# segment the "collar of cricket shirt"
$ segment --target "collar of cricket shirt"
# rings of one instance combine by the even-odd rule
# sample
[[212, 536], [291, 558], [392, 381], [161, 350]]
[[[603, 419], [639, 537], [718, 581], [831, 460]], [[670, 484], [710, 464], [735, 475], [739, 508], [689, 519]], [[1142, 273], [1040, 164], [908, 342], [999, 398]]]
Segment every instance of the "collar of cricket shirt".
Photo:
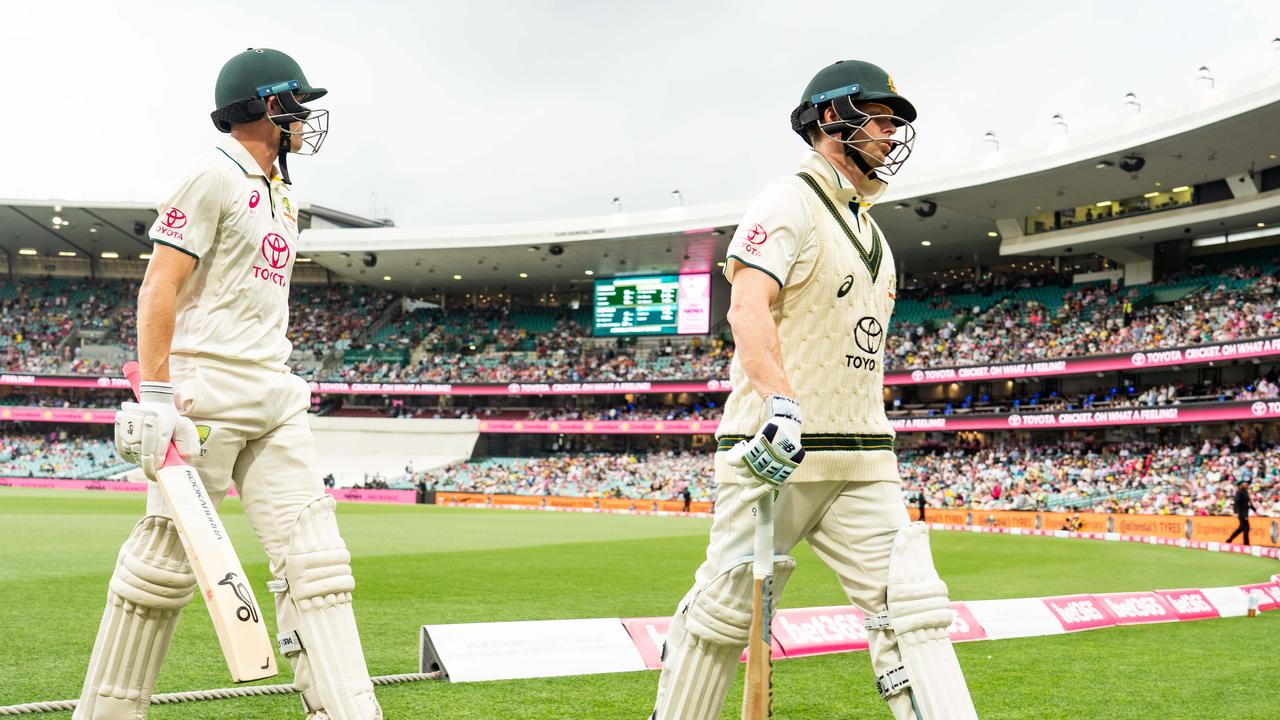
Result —
[[[233, 137], [227, 136], [223, 141], [217, 145], [217, 149], [230, 160], [236, 164], [245, 175], [267, 178], [267, 174], [263, 172], [257, 161], [241, 143]], [[281, 177], [275, 165], [273, 165], [271, 171], [271, 181], [281, 181]]]
[[832, 198], [835, 202], [847, 205], [852, 210], [856, 209], [857, 214], [865, 213], [885, 192], [888, 185], [880, 180], [865, 179], [861, 190], [829, 161], [817, 151], [808, 150], [801, 163], [801, 170], [820, 177], [832, 191]]

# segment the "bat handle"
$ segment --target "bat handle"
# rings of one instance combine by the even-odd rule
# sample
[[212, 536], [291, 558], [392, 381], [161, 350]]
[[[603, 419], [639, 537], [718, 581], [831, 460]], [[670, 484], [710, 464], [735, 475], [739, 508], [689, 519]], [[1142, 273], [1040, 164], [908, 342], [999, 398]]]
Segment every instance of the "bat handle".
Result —
[[[135, 398], [140, 400], [141, 369], [139, 363], [131, 361], [125, 364], [122, 369], [133, 391]], [[167, 467], [186, 464], [174, 444], [170, 442], [163, 461], [161, 467]]]
[[773, 492], [766, 492], [758, 501], [754, 532], [753, 577], [758, 578], [763, 578], [773, 574], [774, 559]]

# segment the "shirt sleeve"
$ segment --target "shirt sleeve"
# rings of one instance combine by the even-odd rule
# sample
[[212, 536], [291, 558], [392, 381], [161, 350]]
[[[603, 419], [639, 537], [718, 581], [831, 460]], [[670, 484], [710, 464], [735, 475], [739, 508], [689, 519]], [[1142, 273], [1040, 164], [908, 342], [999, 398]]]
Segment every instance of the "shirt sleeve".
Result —
[[223, 176], [215, 169], [211, 167], [199, 170], [188, 176], [159, 211], [159, 216], [150, 229], [150, 237], [153, 242], [166, 245], [199, 259], [211, 249], [216, 238], [218, 226], [221, 218], [224, 193]]
[[807, 223], [808, 212], [797, 187], [787, 182], [778, 181], [768, 185], [751, 204], [728, 247], [725, 276], [731, 283], [737, 267], [733, 261], [769, 274], [780, 286], [785, 286], [789, 275], [799, 255], [804, 234], [802, 229]]

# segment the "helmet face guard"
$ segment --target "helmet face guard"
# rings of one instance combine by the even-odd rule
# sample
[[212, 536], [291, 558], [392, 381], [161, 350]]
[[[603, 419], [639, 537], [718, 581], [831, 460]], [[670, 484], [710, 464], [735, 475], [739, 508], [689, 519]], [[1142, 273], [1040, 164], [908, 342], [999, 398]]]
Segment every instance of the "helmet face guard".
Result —
[[[815, 96], [811, 110], [814, 123], [823, 134], [844, 146], [844, 154], [869, 177], [882, 178], [894, 176], [911, 154], [916, 137], [916, 132], [911, 122], [890, 110], [888, 114], [870, 114], [857, 108], [851, 95], [843, 95], [831, 100], [829, 105], [837, 116], [836, 121], [822, 122], [823, 106], [818, 104], [823, 96]], [[872, 120], [887, 120], [898, 129], [893, 136], [879, 138], [873, 137], [866, 128]], [[888, 146], [881, 158], [863, 147], [873, 143], [880, 143]], [[873, 99], [868, 99], [862, 102], [882, 104]], [[803, 121], [809, 113], [805, 112], [799, 117]]]
[[[271, 96], [276, 96], [283, 112], [266, 116], [282, 130], [281, 148], [282, 152], [292, 152], [299, 155], [316, 155], [327, 136], [329, 129], [329, 111], [325, 109], [310, 109], [303, 106], [293, 93], [299, 86], [298, 81], [290, 81], [273, 85], [263, 86], [257, 89], [265, 110], [265, 99]], [[294, 123], [301, 123], [302, 127], [297, 130], [293, 130]], [[294, 139], [298, 140], [298, 149], [294, 149]]]

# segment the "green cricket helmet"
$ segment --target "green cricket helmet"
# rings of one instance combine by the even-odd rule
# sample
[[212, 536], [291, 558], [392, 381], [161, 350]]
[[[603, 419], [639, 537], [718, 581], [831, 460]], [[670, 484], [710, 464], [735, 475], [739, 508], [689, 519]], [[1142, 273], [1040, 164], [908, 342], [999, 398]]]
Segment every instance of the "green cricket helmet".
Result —
[[[848, 60], [837, 62], [819, 71], [806, 86], [800, 103], [791, 114], [792, 129], [811, 145], [809, 131], [815, 128], [844, 145], [845, 154], [869, 176], [893, 176], [910, 154], [915, 138], [913, 123], [917, 116], [916, 109], [907, 99], [899, 94], [891, 76], [881, 68], [865, 61]], [[898, 129], [893, 137], [875, 140], [863, 129], [871, 118], [887, 118]], [[875, 157], [860, 146], [871, 142], [884, 142], [890, 146], [883, 158]], [[858, 104], [875, 102], [889, 109], [890, 114], [869, 114], [858, 109]], [[824, 122], [821, 117], [829, 106], [835, 111], [837, 121]]]
[[[264, 48], [249, 48], [224, 63], [215, 85], [215, 109], [211, 114], [212, 121], [221, 132], [229, 133], [233, 124], [253, 122], [265, 117], [281, 128], [281, 171], [287, 183], [288, 177], [285, 156], [292, 148], [294, 138], [301, 141], [297, 154], [308, 155], [317, 153], [328, 132], [329, 110], [306, 108], [302, 103], [318, 99], [327, 94], [327, 89], [311, 86], [297, 61], [281, 51]], [[267, 99], [276, 97], [283, 112], [269, 115]], [[294, 123], [302, 123], [301, 129], [293, 130]]]

